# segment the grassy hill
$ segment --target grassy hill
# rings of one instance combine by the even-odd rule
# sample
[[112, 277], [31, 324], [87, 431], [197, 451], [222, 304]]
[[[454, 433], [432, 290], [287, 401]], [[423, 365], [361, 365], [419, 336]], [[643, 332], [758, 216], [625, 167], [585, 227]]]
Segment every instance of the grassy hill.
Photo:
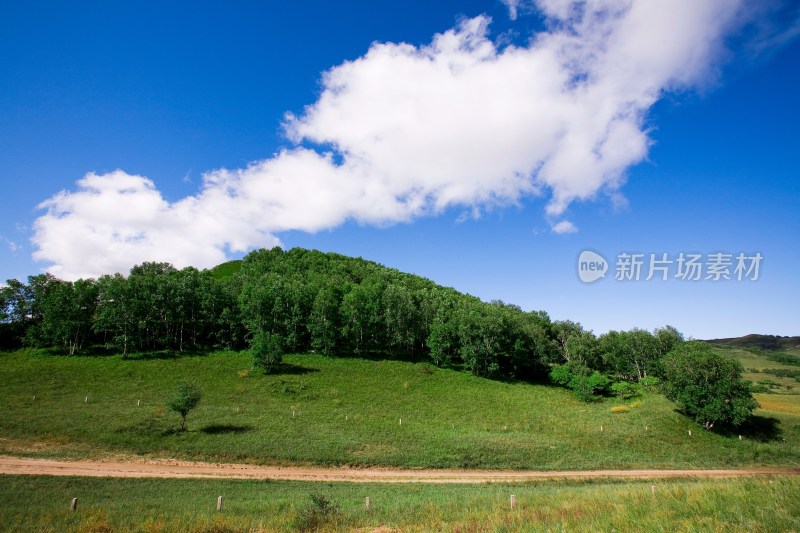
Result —
[[761, 351], [784, 352], [800, 355], [800, 337], [796, 336], [792, 337], [754, 334], [750, 334], [742, 337], [706, 340], [706, 342], [723, 347], [760, 350]]
[[[673, 404], [654, 392], [623, 402], [614, 398], [586, 405], [566, 390], [543, 385], [495, 381], [422, 363], [299, 355], [288, 356], [280, 374], [267, 376], [251, 372], [251, 358], [245, 353], [224, 352], [184, 357], [158, 356], [123, 361], [119, 356], [93, 357], [53, 356], [41, 351], [20, 351], [0, 354], [0, 404], [4, 406], [0, 424], [0, 453], [81, 457], [110, 453], [173, 457], [229, 462], [385, 465], [389, 466], [548, 469], [723, 467], [741, 465], [800, 465], [800, 414], [782, 400], [798, 398], [792, 394], [764, 395], [779, 401], [777, 406], [760, 412], [756, 424], [744, 430], [744, 438], [707, 432], [674, 410]], [[178, 416], [164, 410], [176, 379], [194, 379], [205, 393], [199, 408], [188, 416], [189, 432], [177, 433]], [[611, 408], [625, 404], [628, 412], [614, 413]]]

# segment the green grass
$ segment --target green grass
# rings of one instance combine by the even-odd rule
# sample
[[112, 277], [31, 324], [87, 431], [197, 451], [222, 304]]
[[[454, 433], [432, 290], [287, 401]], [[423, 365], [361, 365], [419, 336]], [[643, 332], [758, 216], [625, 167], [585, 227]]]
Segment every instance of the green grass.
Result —
[[785, 415], [789, 414], [800, 415], [800, 382], [792, 377], [781, 377], [767, 372], [771, 370], [786, 370], [794, 372], [799, 371], [797, 366], [779, 363], [770, 358], [770, 353], [760, 354], [738, 348], [714, 348], [726, 355], [737, 359], [745, 369], [742, 377], [755, 383], [771, 383], [768, 394], [753, 394], [762, 406], [757, 413], [767, 416], [773, 416], [778, 413]]
[[[123, 360], [118, 356], [96, 357], [52, 356], [35, 350], [0, 354], [0, 452], [34, 456], [83, 457], [115, 453], [229, 462], [382, 465], [405, 467], [439, 467], [548, 469], [730, 467], [744, 465], [800, 465], [800, 417], [790, 412], [761, 412], [762, 417], [774, 417], [775, 432], [745, 434], [745, 440], [706, 431], [682, 415], [662, 395], [652, 394], [623, 402], [612, 399], [590, 404], [582, 403], [565, 390], [548, 386], [492, 381], [454, 370], [434, 368], [424, 364], [300, 355], [287, 357], [286, 373], [269, 377], [249, 371], [251, 364], [248, 354], [220, 353], [198, 356]], [[194, 379], [205, 392], [201, 405], [188, 416], [189, 432], [178, 433], [179, 416], [163, 410], [177, 379]], [[634, 404], [627, 413], [612, 413], [612, 406]]]
[[242, 260], [233, 260], [218, 265], [211, 269], [213, 276], [218, 279], [224, 279], [229, 277], [233, 275], [241, 270]]
[[[310, 494], [321, 494], [338, 506], [339, 511], [322, 517], [317, 524], [322, 531], [370, 531], [380, 527], [384, 531], [666, 531], [797, 531], [800, 527], [800, 478], [780, 477], [765, 479], [566, 482], [551, 481], [524, 484], [458, 485], [404, 485], [213, 480], [184, 480], [69, 478], [26, 476], [0, 476], [0, 520], [4, 531], [45, 532], [164, 532], [295, 531], [302, 525], [303, 509], [311, 508]], [[78, 511], [69, 512], [71, 498], [78, 497]], [[218, 495], [223, 495], [223, 512], [215, 512]], [[514, 493], [517, 505], [513, 511], [508, 503]], [[370, 496], [370, 512], [365, 511], [365, 497]]]

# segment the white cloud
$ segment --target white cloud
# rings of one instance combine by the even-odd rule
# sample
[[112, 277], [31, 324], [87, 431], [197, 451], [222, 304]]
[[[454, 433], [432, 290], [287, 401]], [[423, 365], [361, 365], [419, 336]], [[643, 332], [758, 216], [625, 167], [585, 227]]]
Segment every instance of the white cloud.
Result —
[[[484, 208], [512, 204], [529, 195], [550, 195], [546, 210], [553, 231], [563, 234], [577, 229], [563, 218], [570, 203], [594, 198], [599, 192], [618, 199], [627, 169], [645, 158], [651, 141], [644, 123], [647, 111], [665, 91], [694, 87], [713, 75], [725, 35], [739, 19], [739, 4], [734, 0], [540, 0], [535, 4], [548, 18], [548, 30], [535, 36], [528, 45], [499, 47], [488, 38], [489, 18], [478, 16], [434, 37], [428, 46], [376, 42], [364, 56], [324, 72], [322, 96], [299, 115], [287, 115], [283, 128], [295, 147], [241, 169], [205, 173], [200, 192], [174, 203], [167, 203], [150, 180], [118, 171], [103, 175], [89, 174], [78, 182], [77, 191], [63, 191], [40, 205], [48, 211], [34, 223], [34, 258], [52, 263], [50, 271], [67, 279], [123, 270], [148, 259], [207, 268], [226, 259], [226, 253], [277, 244], [281, 230], [315, 231], [335, 227], [347, 220], [379, 225], [406, 221], [456, 206], [477, 214]], [[505, 0], [512, 18], [530, 2]]]
[[509, 18], [512, 20], [517, 20], [519, 13], [519, 11], [527, 7], [532, 7], [532, 3], [525, 0], [501, 0], [506, 6], [509, 12]]
[[563, 220], [559, 222], [552, 225], [552, 231], [557, 234], [565, 234], [574, 233], [578, 231], [578, 229], [571, 221]]
[[17, 252], [20, 248], [19, 244], [3, 236], [0, 236], [0, 240], [1, 240], [7, 244], [9, 250], [13, 253]]

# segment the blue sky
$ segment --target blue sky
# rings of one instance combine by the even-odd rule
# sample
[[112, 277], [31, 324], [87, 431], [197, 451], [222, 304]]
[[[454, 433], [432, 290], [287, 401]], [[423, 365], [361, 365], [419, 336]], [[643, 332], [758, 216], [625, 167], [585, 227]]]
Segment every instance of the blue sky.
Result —
[[[119, 270], [148, 259], [207, 267], [260, 246], [306, 247], [365, 257], [490, 300], [496, 298], [579, 322], [596, 332], [671, 324], [692, 337], [705, 338], [761, 333], [797, 336], [800, 208], [800, 133], [800, 47], [797, 3], [737, 4], [733, 2], [622, 2], [598, 0], [595, 13], [579, 2], [465, 2], [333, 2], [137, 5], [20, 3], [0, 6], [0, 170], [5, 192], [0, 198], [0, 279], [20, 278], [48, 269], [67, 278]], [[620, 253], [760, 253], [764, 257], [758, 281], [615, 281], [613, 260]], [[577, 276], [577, 257], [584, 248], [598, 251], [611, 262], [607, 279], [584, 285]], [[660, 31], [673, 23], [684, 31]]]

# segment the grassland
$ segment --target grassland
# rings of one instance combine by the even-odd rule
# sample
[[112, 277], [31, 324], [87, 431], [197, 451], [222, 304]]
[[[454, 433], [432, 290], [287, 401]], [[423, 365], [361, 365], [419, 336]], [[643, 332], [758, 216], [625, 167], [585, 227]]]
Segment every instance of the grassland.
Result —
[[[95, 357], [64, 357], [34, 350], [0, 354], [0, 453], [55, 457], [89, 457], [107, 454], [140, 455], [226, 462], [368, 465], [521, 469], [694, 468], [800, 464], [800, 416], [794, 412], [793, 395], [767, 395], [777, 403], [760, 412], [756, 424], [743, 431], [745, 439], [706, 431], [675, 411], [673, 405], [659, 394], [648, 394], [623, 402], [613, 398], [590, 404], [582, 403], [565, 390], [548, 386], [492, 381], [451, 369], [439, 369], [426, 364], [300, 355], [290, 356], [280, 375], [266, 376], [250, 372], [251, 362], [247, 354], [229, 353], [174, 357], [163, 354], [124, 360], [117, 356]], [[189, 432], [176, 432], [180, 419], [163, 408], [177, 379], [194, 379], [204, 391], [203, 402], [188, 418]], [[625, 403], [630, 411], [616, 414], [611, 408]]]
[[795, 378], [776, 375], [772, 372], [783, 370], [793, 372], [800, 372], [800, 367], [777, 362], [769, 356], [774, 353], [783, 354], [799, 355], [797, 348], [792, 347], [783, 349], [779, 352], [767, 352], [747, 350], [737, 347], [718, 347], [721, 352], [740, 361], [745, 370], [743, 374], [744, 378], [767, 388], [768, 392], [754, 394], [761, 407], [757, 412], [768, 416], [787, 415], [800, 416], [800, 381]]
[[[800, 478], [716, 480], [679, 480], [648, 482], [559, 482], [465, 486], [397, 485], [211, 480], [153, 480], [1, 476], [0, 481], [0, 521], [6, 531], [90, 532], [107, 531], [166, 532], [291, 531], [315, 524], [321, 531], [564, 531], [797, 531], [800, 527]], [[338, 513], [314, 513], [309, 494], [321, 494], [338, 507]], [[77, 512], [69, 512], [69, 503], [74, 496], [79, 498]], [[216, 513], [217, 495], [223, 495], [223, 512]], [[517, 508], [509, 509], [510, 494], [515, 494]], [[365, 497], [370, 496], [370, 512], [365, 511]]]

